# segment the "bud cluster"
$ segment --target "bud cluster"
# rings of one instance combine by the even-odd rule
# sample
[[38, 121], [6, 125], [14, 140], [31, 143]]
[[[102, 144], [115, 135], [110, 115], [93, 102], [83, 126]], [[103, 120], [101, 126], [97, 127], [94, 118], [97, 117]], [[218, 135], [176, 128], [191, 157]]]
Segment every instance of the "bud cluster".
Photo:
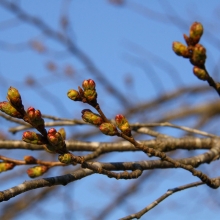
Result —
[[35, 110], [35, 108], [31, 107], [29, 107], [27, 111], [26, 116], [28, 118], [28, 122], [32, 124], [32, 125], [36, 127], [43, 126], [44, 128], [44, 119], [42, 117], [40, 110]]
[[52, 128], [48, 131], [47, 138], [47, 139], [50, 144], [49, 148], [48, 149], [48, 150], [53, 152], [57, 152], [57, 153], [65, 151], [65, 150], [66, 147], [65, 142], [62, 135], [53, 128]]
[[0, 102], [0, 110], [6, 114], [12, 117], [13, 117], [17, 118], [22, 119], [25, 114], [24, 108], [23, 106], [21, 97], [17, 89], [12, 87], [11, 86], [8, 90], [7, 94], [7, 98], [8, 102], [6, 101]]
[[199, 42], [203, 33], [203, 28], [202, 24], [198, 22], [194, 22], [191, 26], [189, 32], [189, 36], [188, 36], [184, 34], [184, 38], [187, 45], [187, 46], [179, 42], [173, 42], [173, 43], [172, 47], [174, 52], [179, 56], [181, 56], [185, 58], [189, 58], [191, 64], [195, 66], [194, 67], [193, 71], [196, 76], [200, 79], [203, 80], [207, 80], [209, 76], [206, 71], [205, 68], [206, 54], [206, 50]]
[[67, 95], [71, 100], [76, 101], [81, 101], [87, 103], [96, 103], [97, 95], [96, 89], [95, 88], [96, 84], [95, 83], [92, 79], [87, 79], [89, 80], [84, 80], [82, 84], [83, 89], [80, 87], [78, 87], [78, 91], [73, 89], [69, 90], [67, 93]]

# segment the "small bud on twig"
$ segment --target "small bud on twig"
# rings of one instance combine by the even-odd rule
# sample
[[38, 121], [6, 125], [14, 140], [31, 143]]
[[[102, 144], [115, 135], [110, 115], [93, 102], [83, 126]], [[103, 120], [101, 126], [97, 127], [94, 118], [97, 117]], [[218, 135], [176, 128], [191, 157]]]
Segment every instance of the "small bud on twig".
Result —
[[78, 91], [72, 89], [68, 91], [67, 94], [67, 95], [71, 100], [76, 101], [81, 101], [82, 99]]
[[35, 164], [37, 160], [37, 159], [32, 156], [24, 156], [24, 161], [28, 164]]
[[84, 80], [82, 84], [83, 89], [86, 90], [95, 90], [95, 86], [96, 86], [95, 82], [91, 79], [87, 79], [89, 80]]
[[89, 109], [85, 109], [81, 111], [82, 115], [82, 118], [85, 122], [90, 123], [97, 126], [101, 125], [103, 122], [103, 120], [100, 115], [94, 113], [90, 110]]
[[5, 171], [13, 169], [15, 165], [14, 163], [6, 162], [0, 162], [0, 173]]
[[13, 117], [21, 119], [23, 118], [22, 114], [15, 109], [9, 102], [3, 101], [5, 102], [0, 102], [0, 110], [10, 116]]
[[36, 166], [28, 169], [27, 172], [27, 173], [30, 178], [34, 178], [38, 177], [42, 175], [46, 172], [48, 171], [48, 167], [43, 165], [41, 166]]
[[123, 115], [119, 114], [120, 115], [116, 115], [115, 120], [117, 126], [121, 131], [121, 132], [130, 137], [131, 135], [131, 129], [129, 123], [125, 117]]
[[99, 128], [102, 133], [106, 135], [113, 136], [118, 134], [118, 131], [116, 127], [114, 127], [116, 126], [110, 123], [102, 123]]
[[29, 131], [27, 131], [23, 133], [22, 140], [27, 143], [41, 145], [46, 144], [47, 142], [44, 137], [40, 134], [34, 133], [36, 132]]
[[208, 76], [205, 70], [200, 68], [196, 66], [194, 66], [193, 71], [194, 75], [198, 77], [196, 78], [200, 78], [198, 79], [206, 81], [208, 78]]
[[187, 46], [186, 46], [183, 44], [179, 42], [173, 42], [172, 48], [175, 53], [179, 56], [181, 56], [185, 58], [189, 58], [190, 56], [190, 54], [188, 50]]
[[66, 154], [59, 155], [59, 157], [58, 158], [61, 163], [70, 164], [72, 161], [72, 157], [70, 153], [64, 153]]
[[82, 84], [82, 86], [84, 90], [84, 94], [83, 94], [86, 99], [88, 102], [92, 102], [96, 101], [97, 97], [96, 89], [95, 88], [96, 84], [95, 83], [92, 79], [87, 79], [89, 80], [84, 80]]
[[205, 63], [206, 57], [206, 49], [200, 44], [196, 44], [194, 48], [193, 49], [192, 57], [191, 57], [190, 61], [193, 65], [201, 67], [203, 67]]
[[195, 45], [196, 45], [199, 41], [203, 33], [203, 28], [202, 24], [198, 22], [195, 22], [191, 25], [189, 35], [190, 39], [194, 46]]
[[10, 87], [8, 90], [7, 94], [7, 98], [10, 103], [18, 110], [21, 109], [23, 110], [22, 100], [18, 90], [16, 88]]

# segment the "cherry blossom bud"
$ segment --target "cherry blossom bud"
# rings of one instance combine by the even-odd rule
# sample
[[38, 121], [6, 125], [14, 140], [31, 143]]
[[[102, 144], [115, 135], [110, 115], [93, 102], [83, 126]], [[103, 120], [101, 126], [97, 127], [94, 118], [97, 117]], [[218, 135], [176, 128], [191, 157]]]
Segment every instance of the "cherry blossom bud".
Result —
[[85, 90], [84, 93], [84, 97], [85, 97], [87, 101], [91, 102], [96, 100], [97, 99], [97, 95], [96, 90], [92, 90], [88, 89], [89, 90]]
[[0, 102], [0, 110], [8, 115], [12, 117], [19, 118], [21, 118], [19, 119], [23, 118], [22, 114], [15, 109], [9, 102], [3, 101], [5, 102]]
[[28, 117], [29, 121], [32, 125], [37, 127], [42, 126], [44, 127], [44, 121], [41, 114], [40, 110], [35, 110], [35, 108], [31, 107], [29, 107], [27, 111], [27, 115], [26, 116]]
[[37, 160], [37, 159], [32, 156], [24, 156], [24, 161], [28, 164], [35, 164]]
[[200, 44], [196, 44], [194, 48], [193, 49], [192, 58], [191, 56], [190, 62], [194, 65], [199, 67], [203, 67], [205, 63], [206, 59], [206, 49]]
[[190, 54], [188, 50], [188, 47], [183, 44], [179, 42], [173, 42], [172, 48], [175, 53], [179, 56], [181, 56], [185, 58], [189, 58], [190, 56]]
[[49, 150], [55, 151], [57, 152], [63, 149], [65, 145], [64, 139], [63, 139], [62, 135], [53, 128], [52, 128], [48, 131], [47, 138], [48, 140], [51, 145], [51, 148]]
[[194, 22], [190, 28], [190, 32], [189, 35], [190, 39], [193, 44], [194, 45], [198, 43], [203, 33], [203, 28], [202, 24], [198, 22]]
[[102, 124], [103, 122], [103, 120], [100, 115], [94, 113], [90, 110], [89, 109], [85, 109], [81, 111], [82, 115], [82, 118], [85, 122], [98, 126]]
[[67, 94], [67, 95], [71, 100], [76, 101], [81, 101], [82, 99], [78, 91], [72, 89], [68, 91]]
[[102, 123], [99, 128], [102, 133], [106, 135], [113, 136], [118, 134], [117, 128], [115, 127], [116, 126], [110, 123]]
[[66, 132], [64, 128], [60, 128], [58, 131], [61, 135], [64, 141], [66, 138]]
[[7, 98], [10, 103], [17, 109], [18, 108], [23, 108], [21, 96], [20, 96], [19, 92], [16, 88], [10, 87], [8, 90], [7, 94]]
[[66, 154], [59, 155], [59, 157], [58, 158], [61, 163], [70, 164], [72, 161], [72, 157], [70, 153], [64, 153]]
[[41, 145], [46, 144], [47, 142], [44, 137], [40, 134], [34, 133], [36, 132], [29, 131], [27, 131], [23, 133], [22, 140], [27, 143]]
[[38, 177], [42, 175], [46, 172], [47, 172], [48, 168], [47, 166], [42, 165], [40, 166], [36, 166], [28, 169], [27, 172], [27, 173], [30, 178], [34, 178]]
[[193, 71], [194, 75], [198, 77], [201, 81], [202, 80], [206, 81], [208, 78], [208, 76], [205, 70], [198, 67], [194, 66]]
[[15, 165], [14, 163], [6, 162], [0, 162], [0, 173], [5, 171], [13, 169]]
[[96, 86], [95, 82], [91, 79], [87, 79], [89, 80], [84, 80], [82, 84], [83, 89], [86, 90], [95, 90], [95, 86]]
[[129, 123], [125, 117], [123, 115], [119, 114], [120, 115], [116, 115], [115, 120], [117, 126], [122, 132], [123, 133], [128, 136], [131, 136], [131, 129]]

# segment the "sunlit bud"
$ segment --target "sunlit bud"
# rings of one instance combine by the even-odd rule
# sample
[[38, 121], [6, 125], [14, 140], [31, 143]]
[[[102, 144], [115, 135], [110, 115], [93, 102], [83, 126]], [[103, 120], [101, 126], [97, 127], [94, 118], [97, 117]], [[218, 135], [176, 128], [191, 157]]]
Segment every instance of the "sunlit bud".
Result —
[[31, 124], [37, 127], [40, 126], [44, 126], [44, 121], [41, 114], [40, 110], [35, 110], [35, 108], [31, 107], [29, 107], [27, 111], [27, 116], [29, 119]]
[[13, 167], [16, 165], [14, 163], [6, 162], [0, 162], [0, 173], [5, 171], [13, 169]]
[[32, 156], [24, 156], [24, 161], [28, 164], [35, 164], [37, 161], [37, 159]]
[[116, 115], [115, 120], [117, 126], [122, 132], [123, 133], [127, 135], [127, 136], [131, 136], [131, 129], [129, 123], [125, 117], [123, 115], [119, 114], [120, 115]]
[[201, 67], [205, 64], [206, 56], [206, 49], [200, 44], [196, 44], [194, 48], [193, 49], [192, 56], [190, 60], [190, 61], [193, 65]]
[[183, 44], [179, 42], [173, 42], [172, 47], [173, 51], [179, 56], [183, 56], [185, 58], [189, 58], [190, 56], [190, 54], [188, 50], [187, 46], [186, 46]]
[[72, 157], [70, 153], [64, 153], [66, 154], [59, 155], [59, 157], [58, 158], [61, 163], [70, 164], [72, 161]]
[[27, 131], [23, 133], [22, 140], [27, 143], [33, 144], [42, 145], [47, 143], [44, 137], [40, 134], [38, 134], [34, 132], [30, 131]]
[[102, 123], [99, 128], [102, 133], [106, 135], [113, 136], [118, 134], [117, 128], [115, 127], [116, 126], [110, 123]]
[[67, 92], [67, 96], [72, 100], [77, 101], [81, 101], [82, 99], [78, 91], [72, 89]]
[[66, 132], [64, 128], [60, 128], [58, 131], [61, 135], [64, 141], [66, 138]]
[[15, 88], [11, 87], [8, 89], [7, 96], [8, 102], [9, 100], [11, 104], [16, 108], [16, 107], [21, 108], [23, 108], [22, 101], [21, 97], [18, 90]]
[[38, 177], [42, 175], [46, 172], [47, 172], [48, 168], [47, 166], [42, 165], [40, 166], [36, 166], [28, 169], [27, 172], [27, 173], [30, 178], [34, 178]]
[[205, 70], [198, 67], [194, 66], [193, 71], [194, 75], [198, 77], [201, 81], [202, 80], [206, 81], [208, 78], [208, 76]]
[[96, 86], [95, 82], [91, 79], [87, 79], [89, 80], [84, 80], [82, 84], [83, 89], [86, 90], [95, 90], [95, 86]]
[[97, 97], [97, 95], [96, 90], [91, 90], [89, 89], [84, 91], [84, 96], [87, 100], [91, 102], [91, 101], [95, 101]]
[[90, 123], [94, 125], [97, 125], [98, 126], [102, 124], [103, 122], [103, 120], [100, 115], [94, 113], [90, 110], [89, 109], [85, 109], [81, 112], [82, 114], [82, 118], [85, 122]]
[[62, 136], [59, 132], [56, 131], [56, 129], [52, 128], [48, 131], [47, 138], [49, 142], [52, 146], [53, 148], [54, 146], [54, 150], [57, 151], [61, 150], [65, 144], [64, 140]]
[[23, 118], [23, 116], [8, 102], [4, 101], [5, 102], [0, 102], [0, 110], [8, 115], [12, 117], [19, 118]]
[[203, 28], [202, 24], [198, 22], [194, 22], [190, 28], [190, 32], [189, 36], [194, 45], [198, 43], [203, 33]]

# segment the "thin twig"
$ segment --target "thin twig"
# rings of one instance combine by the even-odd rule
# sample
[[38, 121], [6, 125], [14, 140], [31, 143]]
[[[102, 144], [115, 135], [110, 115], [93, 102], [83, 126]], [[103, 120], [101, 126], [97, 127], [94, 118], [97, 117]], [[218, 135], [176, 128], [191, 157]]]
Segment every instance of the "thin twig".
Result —
[[[184, 185], [171, 189], [167, 190], [167, 192], [165, 193], [153, 202], [146, 207], [140, 211], [136, 213], [129, 215], [120, 219], [121, 220], [125, 220], [138, 219], [142, 217], [143, 215], [156, 206], [168, 197], [175, 193], [186, 189], [196, 187], [205, 184], [204, 182], [199, 181]], [[214, 181], [220, 181], [220, 177], [219, 177], [211, 179]]]
[[170, 127], [179, 129], [189, 132], [202, 135], [205, 136], [215, 138], [219, 138], [219, 136], [214, 135], [200, 130], [194, 129], [184, 126], [180, 126], [173, 124], [169, 122], [163, 122], [159, 123], [140, 123], [130, 124], [131, 127], [135, 129], [143, 127], [155, 127], [159, 126], [166, 127]]

